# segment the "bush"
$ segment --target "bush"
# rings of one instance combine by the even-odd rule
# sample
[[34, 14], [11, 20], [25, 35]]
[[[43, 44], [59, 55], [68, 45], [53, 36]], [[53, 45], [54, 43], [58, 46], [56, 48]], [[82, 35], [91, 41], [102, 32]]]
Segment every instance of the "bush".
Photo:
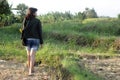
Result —
[[0, 15], [0, 27], [5, 26], [11, 25], [12, 24], [16, 22], [16, 20], [13, 14], [9, 15], [2, 14], [4, 15]]

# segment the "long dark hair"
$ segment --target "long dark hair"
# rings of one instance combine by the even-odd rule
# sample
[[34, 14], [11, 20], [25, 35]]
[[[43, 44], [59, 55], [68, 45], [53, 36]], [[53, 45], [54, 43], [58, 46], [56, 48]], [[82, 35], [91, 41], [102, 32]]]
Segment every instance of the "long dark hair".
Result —
[[37, 12], [37, 9], [35, 8], [30, 7], [30, 8], [27, 9], [31, 12], [24, 17], [28, 20], [29, 20], [33, 18], [35, 18], [35, 12]]

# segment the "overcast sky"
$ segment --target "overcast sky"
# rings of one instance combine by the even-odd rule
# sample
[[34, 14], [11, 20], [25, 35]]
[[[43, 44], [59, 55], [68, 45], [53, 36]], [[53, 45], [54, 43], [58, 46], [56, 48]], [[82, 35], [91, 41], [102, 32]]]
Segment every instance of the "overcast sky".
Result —
[[53, 12], [57, 11], [61, 12], [70, 11], [71, 13], [80, 12], [78, 11], [83, 11], [86, 7], [90, 8], [94, 8], [96, 11], [99, 17], [100, 16], [106, 16], [117, 17], [117, 16], [120, 12], [120, 0], [8, 0], [9, 3], [14, 5], [13, 6], [15, 9], [16, 5], [18, 5], [20, 3], [24, 3], [30, 7], [34, 7], [38, 8], [38, 14], [42, 14], [50, 12], [54, 11]]

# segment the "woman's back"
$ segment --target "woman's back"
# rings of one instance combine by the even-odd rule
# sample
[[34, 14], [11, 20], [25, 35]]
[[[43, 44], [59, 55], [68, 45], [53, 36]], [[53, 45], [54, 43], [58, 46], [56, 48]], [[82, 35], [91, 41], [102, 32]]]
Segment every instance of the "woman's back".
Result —
[[[25, 20], [25, 22], [24, 27], [25, 25], [24, 30], [24, 38], [31, 38], [40, 39], [41, 41], [41, 43], [43, 43], [42, 34], [42, 28], [40, 20], [36, 18], [33, 18], [29, 20]], [[26, 27], [26, 25], [27, 25], [27, 26]]]

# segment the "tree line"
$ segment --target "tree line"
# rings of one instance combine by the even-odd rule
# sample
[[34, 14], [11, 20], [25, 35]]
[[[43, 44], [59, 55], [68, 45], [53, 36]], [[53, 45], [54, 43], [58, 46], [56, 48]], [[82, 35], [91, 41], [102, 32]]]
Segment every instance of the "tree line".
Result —
[[56, 22], [60, 21], [73, 20], [83, 20], [89, 18], [98, 18], [97, 14], [94, 9], [92, 9], [86, 8], [85, 11], [81, 12], [80, 12], [73, 14], [69, 11], [63, 12], [65, 13], [61, 12], [53, 12], [42, 15], [39, 16], [42, 21], [45, 22]]
[[[1, 9], [0, 14], [0, 26], [1, 26], [5, 25], [4, 26], [12, 24], [18, 22], [16, 23], [22, 22], [23, 19], [25, 15], [26, 11], [26, 10], [28, 7], [28, 6], [22, 3], [17, 5], [17, 6], [16, 8], [12, 8], [12, 5], [9, 4], [7, 0], [1, 0], [0, 3], [0, 11]], [[94, 8], [90, 9], [91, 8], [84, 8], [86, 9], [82, 12], [80, 11], [77, 13], [73, 14], [69, 11], [63, 12], [65, 13], [61, 12], [51, 12], [43, 15], [39, 15], [38, 18], [40, 18], [42, 22], [43, 21], [44, 23], [55, 22], [61, 21], [72, 20], [82, 20], [90, 18], [98, 18], [98, 16]], [[17, 10], [17, 14], [13, 14], [12, 10]], [[120, 18], [120, 13], [118, 16], [119, 20]]]

